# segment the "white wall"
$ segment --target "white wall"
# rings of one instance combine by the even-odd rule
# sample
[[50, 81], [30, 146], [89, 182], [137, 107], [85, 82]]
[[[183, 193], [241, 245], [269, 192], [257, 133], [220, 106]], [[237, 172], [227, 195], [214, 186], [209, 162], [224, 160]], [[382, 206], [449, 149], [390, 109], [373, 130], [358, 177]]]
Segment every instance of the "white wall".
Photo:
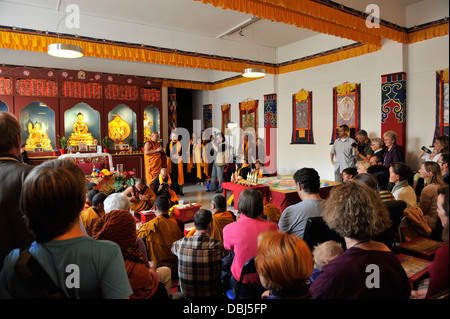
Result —
[[[278, 93], [278, 173], [289, 175], [302, 167], [314, 167], [319, 173], [322, 179], [334, 179], [333, 168], [330, 162], [332, 127], [332, 88], [345, 82], [361, 83], [361, 127], [367, 131], [370, 137], [381, 137], [381, 75], [403, 71], [407, 73], [407, 164], [416, 170], [419, 163], [416, 159], [420, 146], [431, 144], [435, 126], [435, 71], [449, 67], [449, 37], [445, 36], [407, 46], [393, 41], [384, 40], [382, 49], [377, 52], [338, 62], [276, 76], [269, 75], [262, 79], [236, 86], [208, 92], [197, 91], [195, 97], [199, 107], [204, 104], [213, 104], [213, 125], [220, 128], [221, 119], [220, 104], [231, 103], [231, 120], [239, 124], [238, 103], [248, 98], [259, 99], [259, 125], [263, 128], [263, 95], [273, 93]], [[313, 123], [314, 145], [291, 145], [292, 121], [292, 95], [302, 89], [313, 91]]]
[[417, 156], [420, 152], [420, 146], [428, 146], [432, 144], [436, 123], [435, 119], [436, 113], [436, 71], [444, 69], [449, 67], [449, 37], [446, 36], [416, 43], [408, 46], [408, 58], [407, 91], [407, 134], [408, 138], [407, 155], [406, 159], [409, 165], [414, 169], [420, 168], [420, 161]]

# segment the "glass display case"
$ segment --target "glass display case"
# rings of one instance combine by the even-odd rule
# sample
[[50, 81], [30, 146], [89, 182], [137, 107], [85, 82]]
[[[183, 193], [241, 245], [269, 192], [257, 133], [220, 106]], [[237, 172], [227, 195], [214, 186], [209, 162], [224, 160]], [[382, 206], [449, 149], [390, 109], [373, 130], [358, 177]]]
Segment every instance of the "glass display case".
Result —
[[137, 144], [137, 120], [136, 113], [131, 110], [131, 108], [124, 104], [119, 104], [113, 109], [108, 113], [108, 134], [109, 138], [113, 141], [113, 149], [118, 150], [122, 150], [135, 149]]
[[5, 111], [3, 112], [8, 112], [8, 108], [7, 104], [3, 101], [0, 100], [0, 112]]
[[85, 103], [79, 103], [64, 112], [64, 130], [65, 136], [68, 140], [69, 144], [73, 151], [95, 151], [100, 139], [100, 116], [99, 112], [95, 110]]
[[55, 114], [53, 110], [44, 103], [39, 101], [34, 101], [20, 111], [19, 120], [21, 127], [21, 133], [22, 143], [25, 143], [25, 150], [28, 152], [40, 152], [53, 151], [54, 147], [56, 147], [55, 118]]
[[146, 141], [150, 139], [150, 136], [153, 131], [158, 132], [159, 135], [160, 133], [160, 114], [158, 108], [154, 106], [149, 106], [145, 108], [143, 116], [144, 139]]

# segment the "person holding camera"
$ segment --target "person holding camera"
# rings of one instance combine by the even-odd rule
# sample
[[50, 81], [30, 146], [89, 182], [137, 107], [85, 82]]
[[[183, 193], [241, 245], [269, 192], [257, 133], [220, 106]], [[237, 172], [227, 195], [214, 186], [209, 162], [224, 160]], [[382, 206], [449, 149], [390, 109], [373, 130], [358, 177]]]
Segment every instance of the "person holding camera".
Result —
[[162, 168], [160, 174], [154, 179], [153, 184], [153, 189], [156, 196], [163, 196], [167, 197], [170, 201], [170, 207], [178, 203], [179, 199], [177, 195], [178, 186], [177, 182], [172, 179], [169, 173], [167, 168]]
[[356, 145], [356, 141], [348, 135], [350, 130], [346, 124], [342, 124], [338, 130], [339, 138], [335, 140], [330, 154], [331, 161], [334, 166], [335, 181], [342, 182], [343, 180], [342, 171], [348, 167], [355, 167], [355, 160], [354, 160], [356, 153], [354, 147]]
[[435, 139], [434, 146], [434, 150], [432, 151], [427, 148], [428, 147], [423, 146], [420, 153], [418, 157], [424, 161], [431, 161], [438, 162], [438, 161], [443, 153], [448, 153], [449, 151], [449, 137], [447, 136], [440, 136]]
[[370, 157], [373, 153], [371, 146], [372, 143], [366, 131], [364, 130], [359, 130], [356, 134], [356, 138], [357, 142], [354, 146], [356, 154], [355, 159], [357, 161], [369, 161]]

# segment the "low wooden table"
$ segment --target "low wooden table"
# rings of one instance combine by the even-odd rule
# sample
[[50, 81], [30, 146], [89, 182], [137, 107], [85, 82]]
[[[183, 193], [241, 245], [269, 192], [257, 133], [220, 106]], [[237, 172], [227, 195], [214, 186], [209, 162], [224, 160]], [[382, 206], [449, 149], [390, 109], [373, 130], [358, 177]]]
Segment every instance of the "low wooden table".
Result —
[[142, 224], [143, 224], [151, 220], [156, 217], [155, 212], [150, 210], [148, 211], [134, 212], [134, 216], [139, 220], [140, 220]]
[[198, 204], [191, 205], [187, 204], [188, 205], [177, 206], [179, 205], [173, 206], [173, 215], [175, 219], [181, 222], [193, 221], [195, 213], [199, 210], [202, 206]]

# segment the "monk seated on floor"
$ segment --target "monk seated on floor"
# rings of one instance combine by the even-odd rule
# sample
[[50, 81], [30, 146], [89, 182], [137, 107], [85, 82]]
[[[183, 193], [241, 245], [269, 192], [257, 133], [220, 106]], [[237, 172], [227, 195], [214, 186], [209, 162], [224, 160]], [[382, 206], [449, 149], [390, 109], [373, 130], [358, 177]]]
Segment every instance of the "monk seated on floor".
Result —
[[135, 185], [128, 187], [123, 193], [129, 197], [131, 206], [130, 209], [136, 212], [139, 212], [149, 210], [153, 207], [154, 200], [157, 198], [154, 192], [151, 188], [147, 186], [145, 181], [141, 178], [137, 178], [135, 181]]
[[149, 260], [156, 262], [157, 267], [167, 266], [171, 269], [173, 277], [177, 275], [177, 266], [178, 262], [177, 258], [171, 251], [172, 244], [183, 237], [183, 234], [175, 218], [169, 216], [169, 199], [164, 196], [159, 196], [154, 200], [155, 213], [156, 217], [142, 225], [137, 232], [137, 236], [144, 239], [147, 249]]

